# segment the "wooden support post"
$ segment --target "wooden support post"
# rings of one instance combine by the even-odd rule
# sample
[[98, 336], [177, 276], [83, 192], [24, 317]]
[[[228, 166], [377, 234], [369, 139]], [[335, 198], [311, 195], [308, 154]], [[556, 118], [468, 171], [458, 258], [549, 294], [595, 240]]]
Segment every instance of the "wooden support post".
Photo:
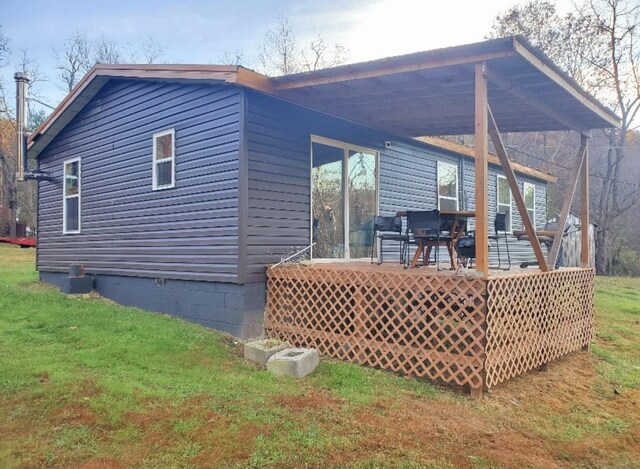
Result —
[[548, 259], [548, 264], [551, 269], [555, 269], [556, 262], [562, 240], [562, 236], [571, 207], [581, 168], [585, 158], [586, 153], [587, 137], [582, 135], [579, 149], [573, 162], [566, 194], [565, 195], [562, 208], [558, 222], [558, 230], [554, 238]]
[[590, 235], [589, 194], [589, 175], [588, 152], [588, 143], [587, 141], [581, 172], [581, 208], [580, 212], [581, 236], [581, 265], [586, 268], [590, 266]]
[[489, 132], [504, 173], [506, 177], [524, 226], [525, 231], [529, 239], [538, 263], [541, 270], [545, 272], [549, 270], [546, 260], [533, 223], [526, 208], [524, 199], [520, 190], [505, 147], [503, 143], [496, 123], [490, 107], [488, 108]]
[[479, 399], [481, 398], [483, 393], [483, 389], [482, 385], [476, 387], [472, 386], [470, 388], [470, 395], [472, 399]]
[[475, 222], [476, 270], [487, 278], [489, 269], [488, 212], [487, 207], [488, 203], [487, 184], [488, 160], [488, 100], [487, 83], [484, 63], [477, 63], [475, 67]]

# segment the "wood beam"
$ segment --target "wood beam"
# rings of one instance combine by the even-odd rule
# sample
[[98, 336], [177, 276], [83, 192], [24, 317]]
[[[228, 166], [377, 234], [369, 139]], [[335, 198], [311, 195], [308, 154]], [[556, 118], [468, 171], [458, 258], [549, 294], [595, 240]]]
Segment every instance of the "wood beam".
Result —
[[526, 90], [503, 75], [492, 67], [487, 66], [487, 76], [489, 80], [501, 88], [517, 97], [525, 103], [540, 111], [570, 129], [587, 136], [591, 136], [591, 130], [587, 128], [568, 115], [553, 108], [530, 93]]
[[537, 235], [535, 227], [528, 213], [524, 199], [519, 187], [505, 147], [502, 140], [490, 107], [488, 110], [489, 128], [489, 132], [503, 171], [506, 177], [511, 190], [512, 196], [516, 203], [517, 208], [522, 220], [526, 234], [528, 236], [540, 269], [545, 272], [549, 270], [542, 248]]
[[486, 278], [489, 270], [488, 207], [487, 174], [488, 170], [488, 98], [487, 81], [485, 73], [485, 62], [475, 64], [475, 194], [475, 222], [476, 270]]
[[359, 99], [371, 100], [376, 102], [385, 101], [389, 95], [399, 92], [414, 95], [419, 92], [423, 96], [444, 96], [464, 90], [471, 92], [474, 85], [474, 80], [449, 81], [443, 78], [439, 79], [424, 78], [413, 82], [403, 83], [389, 83], [370, 85], [361, 84], [349, 87], [343, 85], [339, 91], [335, 89], [339, 84], [334, 85], [327, 89], [312, 89], [300, 88], [278, 93], [288, 99], [303, 99], [307, 97], [317, 103], [332, 102], [339, 100], [347, 100], [351, 103], [355, 103]]
[[590, 238], [589, 233], [590, 229], [589, 198], [589, 172], [588, 149], [588, 143], [587, 143], [581, 171], [581, 208], [580, 212], [581, 236], [581, 263], [582, 267], [590, 267]]
[[571, 207], [577, 184], [579, 177], [580, 171], [584, 161], [586, 153], [586, 147], [588, 138], [582, 134], [580, 146], [573, 163], [569, 179], [569, 183], [565, 194], [562, 208], [558, 222], [558, 230], [555, 237], [549, 254], [548, 261], [549, 266], [554, 269], [562, 240], [562, 236]]
[[277, 83], [275, 87], [278, 91], [350, 81], [402, 73], [419, 71], [451, 66], [468, 64], [480, 61], [510, 57], [514, 55], [514, 50], [510, 48], [502, 51], [469, 55], [445, 56], [425, 58], [421, 60], [400, 65], [390, 65], [388, 60], [380, 60], [380, 65], [366, 70], [355, 71], [353, 66], [343, 66], [341, 72], [333, 71], [326, 72], [327, 75], [309, 78], [310, 74], [300, 74], [299, 79], [290, 79]]

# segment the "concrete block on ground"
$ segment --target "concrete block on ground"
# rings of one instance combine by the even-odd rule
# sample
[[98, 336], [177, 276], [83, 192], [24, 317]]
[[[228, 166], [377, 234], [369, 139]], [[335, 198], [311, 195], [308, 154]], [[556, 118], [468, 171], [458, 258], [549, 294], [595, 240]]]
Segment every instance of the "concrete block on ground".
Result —
[[275, 354], [290, 347], [290, 344], [276, 339], [262, 339], [248, 342], [244, 346], [244, 355], [245, 359], [251, 360], [264, 367], [269, 359], [271, 357]]
[[319, 356], [317, 350], [304, 348], [288, 348], [276, 353], [269, 358], [266, 365], [268, 370], [277, 376], [291, 376], [295, 378], [301, 378], [313, 372], [319, 363]]
[[93, 291], [94, 281], [93, 276], [89, 275], [83, 275], [85, 276], [73, 277], [66, 277], [62, 286], [61, 287], [61, 292], [68, 294], [84, 294], [89, 293]]

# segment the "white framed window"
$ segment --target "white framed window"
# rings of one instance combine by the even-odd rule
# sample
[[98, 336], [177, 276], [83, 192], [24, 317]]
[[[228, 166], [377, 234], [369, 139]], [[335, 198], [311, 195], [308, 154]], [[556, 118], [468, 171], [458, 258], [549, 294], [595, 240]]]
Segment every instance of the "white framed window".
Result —
[[496, 209], [498, 214], [499, 213], [507, 214], [506, 221], [506, 228], [508, 232], [512, 232], [512, 225], [511, 221], [512, 217], [512, 194], [506, 177], [498, 174], [497, 177], [496, 200], [497, 204]]
[[525, 204], [526, 209], [528, 213], [534, 227], [536, 226], [535, 215], [535, 185], [529, 182], [524, 182], [523, 189], [523, 196]]
[[63, 166], [63, 234], [71, 234], [80, 233], [81, 221], [81, 162], [80, 158], [72, 158], [74, 159], [64, 160]]
[[441, 211], [456, 211], [459, 209], [458, 190], [458, 166], [455, 164], [442, 161], [438, 161], [437, 166], [438, 198], [438, 209]]
[[153, 138], [153, 190], [158, 190], [172, 188], [175, 186], [175, 129], [170, 129], [154, 134]]

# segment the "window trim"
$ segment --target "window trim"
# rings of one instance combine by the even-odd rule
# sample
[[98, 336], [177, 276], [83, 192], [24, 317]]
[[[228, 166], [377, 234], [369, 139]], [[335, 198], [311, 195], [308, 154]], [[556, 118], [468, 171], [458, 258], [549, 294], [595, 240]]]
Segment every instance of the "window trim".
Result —
[[[175, 129], [173, 128], [158, 132], [153, 134], [152, 169], [152, 190], [161, 190], [173, 188], [175, 187], [175, 168], [176, 164], [175, 151]], [[157, 145], [157, 139], [166, 135], [172, 135], [172, 156], [158, 160], [156, 159]], [[163, 163], [171, 160], [172, 165], [171, 178], [171, 184], [158, 185], [157, 178], [157, 167], [159, 163]]]
[[536, 227], [536, 186], [532, 183], [524, 180], [523, 185], [523, 193], [522, 195], [525, 206], [528, 212], [529, 208], [526, 205], [526, 191], [528, 185], [533, 189], [533, 207], [531, 208], [533, 215], [531, 222], [534, 228]]
[[[440, 211], [440, 199], [442, 198], [448, 200], [455, 200], [456, 204], [456, 211], [459, 211], [460, 207], [459, 198], [459, 168], [458, 164], [454, 163], [448, 161], [438, 160], [436, 170], [436, 190], [437, 206]], [[439, 193], [439, 187], [440, 167], [445, 165], [453, 167], [455, 168], [456, 182], [456, 197], [442, 196]]]
[[311, 134], [309, 145], [309, 211], [309, 230], [310, 235], [309, 242], [310, 247], [313, 243], [313, 189], [312, 185], [313, 181], [313, 144], [316, 143], [343, 149], [343, 157], [342, 164], [343, 176], [342, 187], [344, 200], [343, 201], [343, 215], [345, 222], [343, 227], [345, 243], [344, 258], [315, 258], [313, 255], [313, 248], [310, 249], [311, 261], [320, 263], [339, 262], [350, 262], [354, 261], [367, 260], [367, 258], [351, 258], [349, 242], [349, 227], [347, 222], [349, 219], [349, 195], [348, 184], [346, 184], [346, 179], [348, 172], [348, 155], [350, 150], [358, 152], [370, 153], [375, 155], [376, 167], [376, 191], [375, 214], [379, 216], [380, 204], [380, 152], [377, 150], [340, 141], [314, 134]]
[[[63, 161], [63, 185], [62, 189], [63, 201], [63, 235], [72, 234], [77, 234], [81, 233], [81, 223], [82, 189], [82, 166], [80, 157], [77, 157], [69, 159]], [[68, 196], [66, 193], [67, 178], [66, 169], [67, 164], [73, 163], [78, 162], [78, 194]], [[78, 198], [78, 230], [67, 230], [67, 212], [66, 201], [71, 198]]]
[[[507, 183], [507, 186], [509, 194], [509, 214], [507, 230], [508, 233], [512, 233], [513, 221], [513, 195], [506, 176], [502, 174], [496, 174], [496, 213], [500, 213], [500, 206], [505, 206], [508, 204], [501, 203], [499, 202], [500, 198], [499, 189], [499, 183], [500, 179], [504, 179]], [[535, 201], [535, 192], [534, 194], [534, 203]]]

